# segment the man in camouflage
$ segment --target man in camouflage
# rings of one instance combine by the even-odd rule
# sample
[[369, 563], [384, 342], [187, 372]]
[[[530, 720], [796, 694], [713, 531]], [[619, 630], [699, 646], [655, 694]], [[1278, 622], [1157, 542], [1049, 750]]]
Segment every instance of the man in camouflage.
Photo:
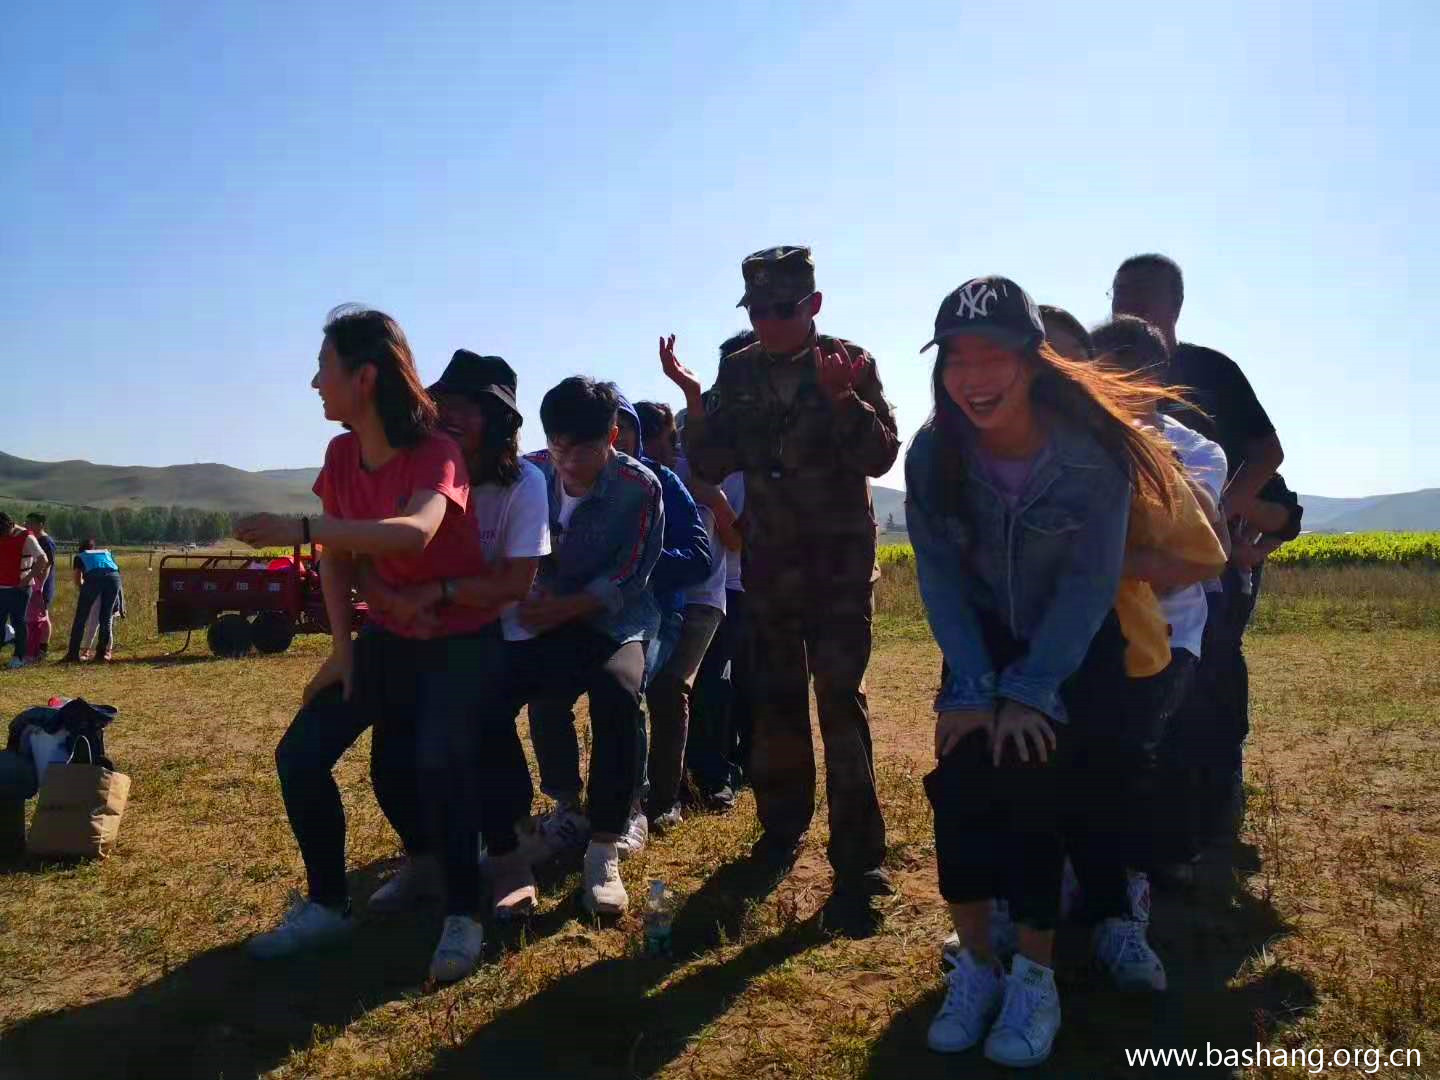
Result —
[[816, 776], [808, 707], [809, 678], [813, 676], [826, 763], [830, 837], [828, 855], [835, 872], [836, 898], [858, 900], [868, 913], [871, 897], [891, 892], [882, 864], [886, 835], [876, 792], [864, 675], [870, 657], [877, 532], [868, 477], [880, 477], [892, 467], [900, 447], [896, 424], [870, 355], [853, 343], [817, 333], [813, 319], [822, 307], [809, 248], [781, 247], [758, 252], [742, 261], [743, 298], [758, 340], [722, 358], [715, 386], [702, 396], [698, 380], [674, 358], [674, 338], [661, 342], [662, 367], [687, 395], [685, 445], [690, 467], [712, 484], [739, 469], [746, 479], [743, 572], [753, 631], [754, 697], [753, 781], [763, 834], [754, 856], [788, 867], [813, 817]]

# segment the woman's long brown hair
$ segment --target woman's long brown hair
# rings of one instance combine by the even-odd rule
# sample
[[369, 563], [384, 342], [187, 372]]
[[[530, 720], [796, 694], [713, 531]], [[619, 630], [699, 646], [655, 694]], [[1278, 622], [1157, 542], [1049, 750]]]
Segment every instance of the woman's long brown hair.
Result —
[[[1136, 497], [1153, 501], [1171, 512], [1178, 472], [1172, 449], [1164, 437], [1141, 422], [1149, 419], [1158, 401], [1184, 402], [1178, 390], [1139, 374], [1122, 371], [1104, 363], [1074, 361], [1061, 355], [1043, 340], [1037, 346], [1018, 354], [1036, 372], [1030, 388], [1031, 401], [1087, 430], [1129, 476], [1136, 489]], [[959, 490], [964, 478], [963, 448], [956, 434], [970, 423], [948, 394], [942, 381], [946, 352], [942, 344], [931, 376], [935, 407], [933, 423], [942, 441], [938, 496], [942, 506], [954, 512], [960, 507]]]
[[385, 313], [355, 305], [342, 305], [329, 312], [323, 334], [347, 370], [354, 372], [367, 363], [376, 367], [375, 405], [388, 442], [397, 449], [408, 449], [417, 445], [436, 428], [438, 417], [437, 407], [421, 381], [407, 340], [398, 323]]

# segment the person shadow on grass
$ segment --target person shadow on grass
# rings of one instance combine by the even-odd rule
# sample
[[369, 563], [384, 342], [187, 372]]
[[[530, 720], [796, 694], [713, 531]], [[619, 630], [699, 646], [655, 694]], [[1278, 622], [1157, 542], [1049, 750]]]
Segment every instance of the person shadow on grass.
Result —
[[[411, 917], [391, 919], [360, 918], [353, 934], [335, 947], [274, 961], [256, 961], [246, 953], [242, 941], [200, 954], [129, 993], [22, 1019], [0, 1033], [0, 1080], [47, 1077], [141, 1080], [199, 1077], [251, 1077], [277, 1066], [295, 1049], [309, 1044], [316, 1027], [341, 1028], [375, 1007], [421, 987], [442, 917], [438, 909]], [[369, 895], [392, 860], [382, 860], [349, 874], [353, 895]]]
[[[1228, 854], [1214, 853], [1200, 864], [1194, 886], [1180, 891], [1154, 891], [1150, 941], [1166, 964], [1169, 989], [1159, 993], [1122, 993], [1089, 966], [1089, 928], [1062, 927], [1057, 937], [1057, 979], [1060, 985], [1062, 1024], [1051, 1059], [1026, 1074], [1039, 1078], [1090, 1078], [1117, 1076], [1232, 1075], [1233, 1069], [1128, 1066], [1125, 1050], [1198, 1049], [1203, 1057], [1206, 1045], [1225, 1050], [1275, 1044], [1273, 1032], [1315, 1004], [1315, 988], [1303, 975], [1274, 964], [1234, 988], [1229, 984], [1263, 948], [1293, 932], [1271, 905], [1243, 889], [1238, 876], [1260, 867], [1255, 847], [1237, 842]], [[979, 1047], [958, 1055], [936, 1054], [926, 1048], [926, 1032], [944, 996], [937, 942], [935, 989], [895, 1016], [884, 1035], [872, 1046], [865, 1077], [871, 1080], [1014, 1076], [1013, 1071], [989, 1063]]]
[[547, 1080], [631, 1080], [654, 1075], [684, 1052], [692, 1037], [724, 1013], [753, 980], [784, 961], [827, 941], [823, 912], [782, 925], [778, 932], [754, 941], [725, 961], [701, 966], [661, 988], [676, 969], [720, 945], [742, 939], [753, 903], [775, 887], [775, 871], [746, 857], [723, 866], [683, 902], [672, 923], [673, 961], [636, 955], [605, 959], [556, 979], [540, 991], [481, 1026], [461, 1046], [440, 1052], [426, 1076], [517, 1078], [543, 1077]]
[[[117, 1080], [246, 1077], [265, 1073], [314, 1040], [317, 1029], [341, 1030], [372, 1009], [422, 990], [442, 915], [438, 907], [399, 918], [360, 917], [353, 933], [337, 946], [275, 961], [255, 961], [240, 942], [200, 954], [131, 992], [22, 1019], [0, 1033], [0, 1080], [55, 1076]], [[436, 1066], [465, 1075], [631, 1077], [636, 1062], [665, 1063], [682, 1050], [688, 1037], [718, 1015], [753, 977], [824, 938], [817, 916], [751, 946], [725, 963], [702, 969], [655, 996], [651, 992], [672, 970], [669, 962], [635, 956], [607, 960], [566, 977], [485, 1025], [459, 1050], [447, 1053]], [[673, 955], [686, 961], [740, 935], [752, 902], [774, 884], [747, 859], [723, 867], [685, 901], [672, 923]], [[575, 917], [574, 905], [564, 903], [528, 921], [487, 928], [487, 960], [521, 941], [548, 937]], [[352, 895], [369, 895], [395, 861], [386, 859], [349, 874]], [[581, 1015], [603, 1019], [586, 1021], [586, 1030], [602, 1033], [598, 1040], [555, 1038], [557, 1018]]]

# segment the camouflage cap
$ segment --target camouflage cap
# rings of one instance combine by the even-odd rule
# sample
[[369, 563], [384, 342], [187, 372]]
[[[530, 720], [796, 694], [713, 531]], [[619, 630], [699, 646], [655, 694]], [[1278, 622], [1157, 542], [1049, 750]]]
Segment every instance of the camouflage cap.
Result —
[[770, 303], [801, 300], [816, 291], [813, 260], [810, 248], [802, 246], [779, 246], [751, 254], [742, 261], [742, 273], [745, 284], [745, 293], [736, 306], [745, 306], [752, 302]]

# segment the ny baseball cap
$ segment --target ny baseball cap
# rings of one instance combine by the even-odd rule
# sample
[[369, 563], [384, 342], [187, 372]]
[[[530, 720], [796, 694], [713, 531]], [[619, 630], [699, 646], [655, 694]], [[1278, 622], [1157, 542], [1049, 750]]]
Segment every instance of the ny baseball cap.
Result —
[[430, 393], [451, 393], [474, 400], [484, 393], [496, 397], [518, 416], [519, 412], [515, 395], [517, 383], [516, 373], [504, 359], [498, 356], [482, 356], [461, 348], [456, 351], [439, 380], [429, 388]]
[[1044, 326], [1038, 307], [1030, 296], [1014, 282], [1004, 277], [991, 276], [972, 279], [953, 291], [942, 301], [934, 322], [934, 336], [920, 351], [924, 351], [951, 336], [970, 334], [987, 337], [1001, 344], [1020, 349], [1031, 348], [1044, 339]]

